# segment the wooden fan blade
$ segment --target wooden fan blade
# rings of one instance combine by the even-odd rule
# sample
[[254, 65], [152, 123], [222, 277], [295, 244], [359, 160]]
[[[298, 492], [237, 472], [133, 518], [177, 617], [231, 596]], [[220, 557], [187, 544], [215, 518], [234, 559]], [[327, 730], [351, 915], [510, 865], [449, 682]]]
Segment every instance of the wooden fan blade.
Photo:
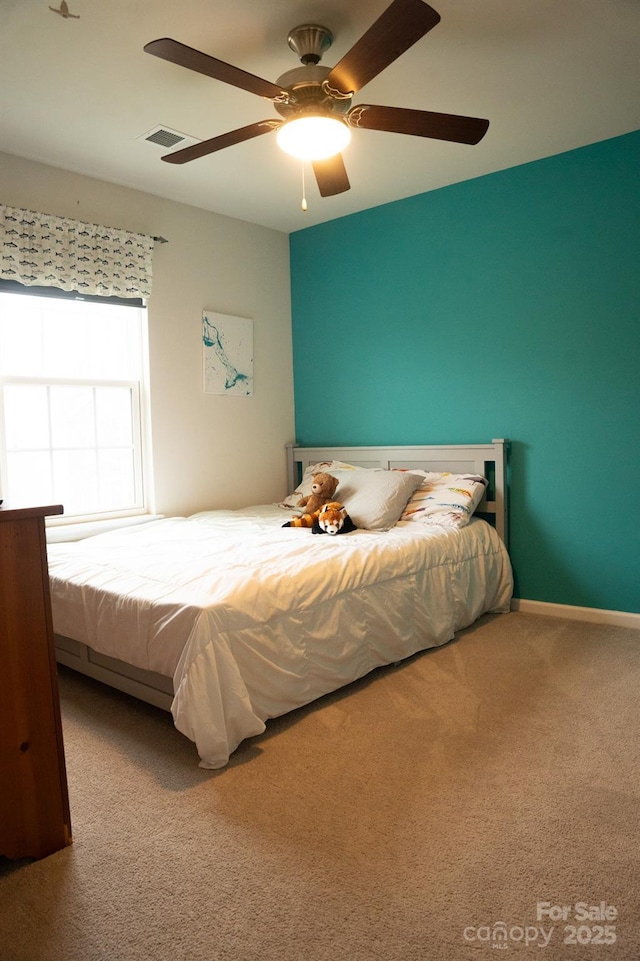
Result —
[[145, 52], [194, 71], [237, 87], [273, 101], [287, 101], [287, 95], [280, 87], [270, 82], [169, 38], [163, 38], [147, 43], [144, 47]]
[[482, 139], [489, 126], [489, 121], [484, 119], [419, 110], [362, 104], [352, 108], [347, 115], [347, 120], [350, 126], [393, 133], [399, 133], [467, 144], [476, 144]]
[[324, 83], [325, 88], [339, 97], [357, 92], [422, 37], [440, 21], [440, 15], [422, 0], [394, 0], [384, 13], [374, 23], [329, 73]]
[[161, 159], [166, 162], [174, 164], [182, 164], [199, 158], [225, 148], [251, 139], [279, 128], [284, 121], [274, 120], [265, 120], [235, 130], [163, 156]]
[[321, 197], [326, 197], [336, 195], [350, 189], [350, 185], [343, 159], [340, 153], [323, 160], [312, 161], [313, 168]]

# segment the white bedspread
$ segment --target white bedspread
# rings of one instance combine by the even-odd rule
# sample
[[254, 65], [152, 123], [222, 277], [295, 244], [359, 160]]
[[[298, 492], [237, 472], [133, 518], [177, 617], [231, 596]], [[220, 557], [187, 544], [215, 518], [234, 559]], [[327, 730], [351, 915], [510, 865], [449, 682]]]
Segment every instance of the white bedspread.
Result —
[[185, 518], [168, 518], [70, 543], [48, 546], [54, 631], [82, 642], [99, 652], [173, 678], [175, 695], [172, 711], [177, 728], [195, 742], [204, 768], [222, 767], [243, 738], [263, 732], [266, 719], [286, 713], [383, 665], [445, 642], [486, 611], [508, 611], [512, 590], [511, 565], [504, 545], [490, 526], [477, 518], [460, 531], [401, 523], [388, 532], [359, 531], [334, 537], [280, 526], [288, 516], [278, 507], [266, 506], [238, 511], [212, 511]]

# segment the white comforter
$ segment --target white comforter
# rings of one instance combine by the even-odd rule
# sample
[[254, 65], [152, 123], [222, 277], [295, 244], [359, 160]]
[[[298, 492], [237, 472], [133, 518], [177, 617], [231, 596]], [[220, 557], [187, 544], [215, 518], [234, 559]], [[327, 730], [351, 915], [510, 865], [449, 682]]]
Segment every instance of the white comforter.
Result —
[[340, 536], [312, 535], [309, 530], [280, 527], [286, 518], [278, 507], [268, 506], [237, 511], [211, 511], [184, 518], [169, 518], [88, 538], [82, 541], [48, 546], [54, 630], [132, 665], [173, 677], [175, 695], [172, 711], [177, 728], [196, 743], [203, 767], [220, 768], [243, 739], [263, 732], [266, 719], [288, 712], [383, 665], [445, 642], [486, 611], [508, 611], [512, 590], [511, 566], [505, 547], [489, 524], [475, 519], [462, 531], [400, 523], [388, 532], [357, 531]]

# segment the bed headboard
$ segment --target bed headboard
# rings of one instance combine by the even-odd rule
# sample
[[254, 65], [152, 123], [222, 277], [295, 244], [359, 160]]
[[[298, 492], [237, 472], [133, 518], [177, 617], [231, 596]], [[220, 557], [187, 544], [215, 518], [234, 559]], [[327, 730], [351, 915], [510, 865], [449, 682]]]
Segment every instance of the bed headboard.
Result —
[[488, 490], [476, 513], [484, 517], [492, 523], [503, 540], [508, 546], [508, 463], [509, 441], [504, 439], [495, 439], [489, 444], [432, 446], [305, 447], [294, 444], [287, 444], [287, 456], [289, 491], [293, 491], [300, 482], [303, 472], [308, 466], [322, 461], [339, 460], [359, 467], [390, 469], [418, 469], [430, 471], [448, 471], [459, 474], [463, 473], [480, 474], [489, 480]]

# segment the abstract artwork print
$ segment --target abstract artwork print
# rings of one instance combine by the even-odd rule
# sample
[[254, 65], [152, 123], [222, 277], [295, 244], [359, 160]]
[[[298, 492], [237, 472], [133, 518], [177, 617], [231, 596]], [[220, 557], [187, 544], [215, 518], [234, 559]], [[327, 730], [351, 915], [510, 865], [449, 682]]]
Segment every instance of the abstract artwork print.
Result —
[[203, 333], [204, 393], [210, 393], [249, 396], [253, 394], [253, 320], [205, 311], [203, 311]]

